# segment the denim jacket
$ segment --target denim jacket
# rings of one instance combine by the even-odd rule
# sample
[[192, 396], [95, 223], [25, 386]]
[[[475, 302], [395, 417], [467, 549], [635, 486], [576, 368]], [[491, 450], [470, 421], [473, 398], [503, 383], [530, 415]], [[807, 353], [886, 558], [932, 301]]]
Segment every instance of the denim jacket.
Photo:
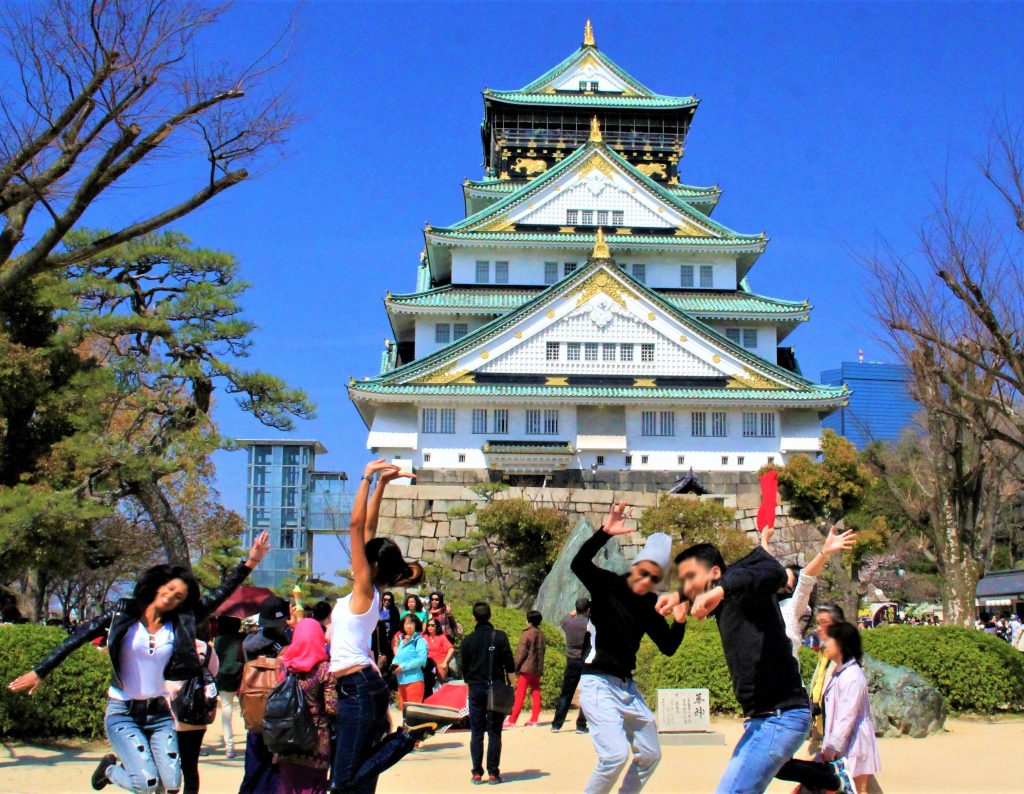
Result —
[[[111, 685], [118, 689], [122, 687], [120, 668], [122, 641], [130, 628], [139, 620], [146, 605], [141, 605], [131, 598], [119, 599], [115, 606], [94, 619], [81, 625], [48, 655], [33, 668], [42, 679], [62, 663], [64, 659], [79, 647], [102, 635], [108, 629], [108, 654], [112, 664]], [[219, 586], [204, 596], [195, 611], [178, 611], [171, 615], [168, 622], [174, 633], [172, 654], [163, 673], [166, 680], [183, 680], [199, 673], [202, 666], [196, 651], [196, 625], [207, 617], [230, 596], [252, 571], [243, 561], [238, 564]]]

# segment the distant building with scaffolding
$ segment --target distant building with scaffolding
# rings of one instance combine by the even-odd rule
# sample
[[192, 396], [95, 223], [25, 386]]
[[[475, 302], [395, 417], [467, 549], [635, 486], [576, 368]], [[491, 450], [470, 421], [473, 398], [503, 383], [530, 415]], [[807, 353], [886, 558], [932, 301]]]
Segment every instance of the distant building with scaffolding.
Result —
[[353, 498], [347, 487], [347, 473], [338, 471], [320, 471], [316, 469], [317, 455], [325, 455], [328, 451], [320, 441], [311, 440], [243, 439], [236, 443], [247, 452], [247, 482], [245, 545], [251, 544], [253, 537], [263, 531], [270, 532], [272, 550], [251, 578], [253, 585], [274, 587], [289, 579], [292, 570], [301, 567], [315, 570], [313, 555], [315, 534], [332, 534], [347, 531]]

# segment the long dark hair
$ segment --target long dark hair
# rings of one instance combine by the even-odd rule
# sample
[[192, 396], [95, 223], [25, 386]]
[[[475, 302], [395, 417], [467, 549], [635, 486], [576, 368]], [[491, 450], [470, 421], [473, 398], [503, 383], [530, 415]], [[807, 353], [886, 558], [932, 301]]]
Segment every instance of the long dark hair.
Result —
[[862, 660], [862, 643], [860, 632], [857, 627], [847, 622], [839, 622], [828, 626], [827, 635], [838, 643], [844, 662], [855, 660], [860, 664]]
[[419, 583], [423, 577], [423, 569], [418, 563], [406, 561], [403, 556], [401, 550], [395, 542], [389, 538], [381, 537], [375, 537], [365, 544], [365, 552], [368, 563], [376, 564], [377, 568], [374, 584], [380, 586], [411, 586]]
[[181, 579], [186, 585], [188, 589], [188, 594], [183, 602], [168, 614], [175, 614], [179, 612], [194, 612], [200, 604], [200, 588], [197, 582], [189, 570], [181, 566], [166, 564], [160, 564], [147, 569], [139, 578], [134, 589], [133, 597], [139, 609], [143, 610], [154, 601], [157, 592], [162, 586], [175, 579]]

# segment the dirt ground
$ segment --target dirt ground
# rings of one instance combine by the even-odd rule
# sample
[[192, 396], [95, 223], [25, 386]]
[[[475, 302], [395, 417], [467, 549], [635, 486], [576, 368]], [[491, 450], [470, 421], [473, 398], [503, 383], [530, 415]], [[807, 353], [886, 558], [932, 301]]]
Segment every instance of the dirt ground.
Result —
[[[1024, 791], [1019, 772], [1024, 736], [1024, 720], [979, 721], [949, 720], [946, 732], [923, 740], [906, 739], [880, 740], [883, 769], [878, 781], [885, 794], [908, 794], [915, 792], [999, 793]], [[595, 760], [590, 739], [567, 728], [555, 735], [544, 725], [534, 728], [519, 727], [505, 733], [502, 768], [507, 787], [514, 792], [581, 792]], [[103, 744], [42, 746], [3, 743], [0, 747], [0, 794], [60, 794], [91, 791], [89, 780], [97, 760], [106, 750]], [[436, 736], [382, 777], [377, 791], [381, 794], [426, 794], [477, 790], [470, 783], [467, 733], [458, 732]], [[645, 791], [702, 794], [712, 793], [742, 728], [738, 720], [716, 720], [712, 727], [725, 735], [727, 745], [695, 747], [665, 746], [663, 761]], [[211, 754], [200, 759], [203, 794], [235, 793], [242, 775], [242, 757], [226, 761], [220, 743], [220, 719], [207, 732], [206, 745]], [[789, 794], [795, 785], [777, 782], [768, 789], [773, 794]]]

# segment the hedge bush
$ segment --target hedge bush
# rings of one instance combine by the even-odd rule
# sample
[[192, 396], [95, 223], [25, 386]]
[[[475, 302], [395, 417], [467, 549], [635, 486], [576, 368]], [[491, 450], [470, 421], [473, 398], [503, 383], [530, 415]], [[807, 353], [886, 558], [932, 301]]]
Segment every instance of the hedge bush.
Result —
[[958, 711], [989, 713], [1006, 710], [1024, 711], [1024, 656], [1004, 641], [983, 632], [960, 627], [887, 626], [867, 631], [862, 634], [865, 652], [884, 662], [912, 668], [942, 693], [951, 709]]
[[[547, 641], [544, 672], [542, 679], [542, 701], [544, 708], [553, 709], [560, 693], [565, 666], [565, 647], [564, 636], [558, 627], [545, 620], [541, 627]], [[520, 633], [527, 627], [526, 612], [492, 605], [492, 622], [496, 629], [503, 631], [507, 634], [514, 654]], [[475, 625], [471, 607], [455, 606], [453, 610], [457, 620], [463, 627], [466, 633], [472, 631]]]
[[78, 650], [40, 684], [34, 695], [10, 692], [6, 687], [8, 682], [26, 672], [66, 637], [66, 633], [60, 628], [26, 624], [0, 626], [0, 736], [14, 739], [72, 737], [94, 739], [103, 736], [103, 720], [110, 677], [110, 663], [106, 653], [98, 650], [90, 644]]

